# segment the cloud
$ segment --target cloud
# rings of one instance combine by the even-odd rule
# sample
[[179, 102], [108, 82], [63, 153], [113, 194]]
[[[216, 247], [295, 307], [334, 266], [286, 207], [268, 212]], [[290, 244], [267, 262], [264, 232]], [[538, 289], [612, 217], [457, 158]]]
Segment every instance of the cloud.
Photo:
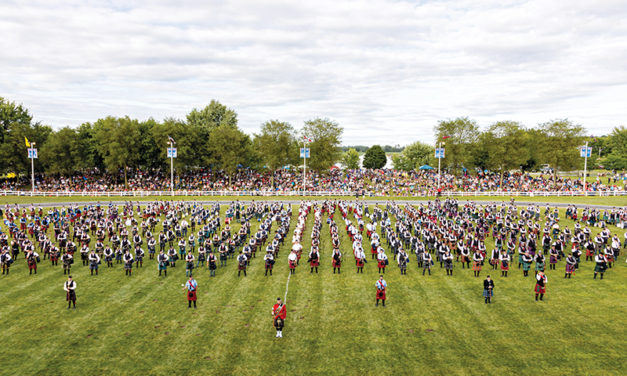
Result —
[[343, 144], [406, 144], [416, 139], [433, 142], [433, 127], [438, 120], [467, 115], [485, 126], [502, 119], [518, 120], [529, 126], [555, 118], [568, 118], [585, 126], [593, 134], [603, 134], [625, 121], [624, 94], [627, 88], [627, 23], [627, 9], [621, 1], [408, 1], [387, 0], [294, 2], [290, 1], [135, 1], [5, 1], [0, 4], [0, 69], [0, 94], [28, 106], [36, 119], [54, 126], [75, 125], [109, 115], [149, 118], [182, 117], [194, 107], [202, 107], [214, 98], [238, 111], [241, 127], [252, 134], [267, 119], [282, 119], [300, 127], [305, 120], [318, 116], [333, 118], [345, 127]]

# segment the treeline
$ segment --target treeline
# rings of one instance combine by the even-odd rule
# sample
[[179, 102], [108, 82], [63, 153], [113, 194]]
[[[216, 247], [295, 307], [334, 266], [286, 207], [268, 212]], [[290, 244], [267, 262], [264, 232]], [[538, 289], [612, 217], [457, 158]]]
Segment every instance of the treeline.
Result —
[[[608, 135], [598, 137], [586, 136], [585, 128], [566, 119], [555, 120], [540, 124], [536, 127], [528, 128], [516, 121], [498, 121], [482, 130], [475, 121], [465, 117], [440, 121], [434, 128], [438, 145], [440, 142], [445, 149], [445, 158], [441, 160], [442, 168], [455, 172], [459, 172], [464, 169], [476, 169], [504, 172], [513, 170], [534, 171], [546, 164], [555, 172], [577, 170], [583, 169], [584, 159], [580, 157], [580, 148], [587, 141], [592, 150], [592, 154], [588, 161], [589, 170], [603, 165], [604, 169], [619, 170], [627, 169], [627, 129], [623, 126], [617, 127]], [[434, 145], [417, 141], [404, 147], [401, 153], [392, 156], [395, 169], [406, 170], [414, 170], [426, 165], [437, 167], [438, 162], [434, 155]], [[366, 151], [363, 162], [364, 167], [379, 168], [385, 165], [385, 159], [381, 157], [382, 148], [376, 145]], [[358, 168], [359, 156], [356, 149], [350, 149], [342, 155], [342, 162], [351, 168]]]
[[159, 121], [152, 119], [142, 121], [125, 117], [106, 117], [91, 123], [85, 123], [76, 128], [66, 127], [54, 130], [49, 126], [34, 121], [28, 110], [21, 105], [0, 98], [0, 170], [4, 173], [13, 172], [17, 174], [30, 172], [30, 162], [27, 157], [25, 138], [34, 143], [40, 152], [35, 171], [65, 175], [96, 168], [102, 171], [125, 171], [129, 168], [150, 169], [169, 168], [169, 161], [166, 157], [169, 137], [174, 139], [179, 152], [174, 162], [176, 171], [186, 171], [200, 167], [208, 167], [227, 171], [230, 175], [240, 167], [277, 169], [287, 165], [298, 166], [302, 161], [298, 154], [305, 134], [310, 140], [311, 158], [307, 161], [308, 167], [318, 170], [329, 169], [341, 156], [340, 144], [343, 128], [331, 119], [318, 118], [306, 121], [301, 129], [297, 130], [289, 123], [276, 120], [270, 120], [262, 124], [259, 133], [249, 136], [239, 128], [237, 114], [231, 109], [214, 100], [207, 107], [190, 111], [184, 120], [169, 118]]
[[[74, 127], [66, 127], [55, 130], [34, 120], [26, 107], [0, 97], [0, 172], [7, 173], [26, 174], [30, 169], [24, 138], [34, 143], [40, 152], [35, 171], [66, 175], [96, 168], [101, 171], [120, 172], [129, 169], [163, 169], [169, 166], [166, 151], [169, 136], [175, 140], [179, 153], [173, 164], [178, 172], [202, 167], [225, 170], [230, 175], [241, 167], [276, 170], [284, 166], [300, 166], [299, 150], [306, 136], [310, 141], [311, 157], [307, 162], [308, 167], [323, 172], [339, 161], [347, 168], [360, 168], [359, 150], [364, 152], [363, 168], [382, 168], [386, 163], [385, 153], [396, 152], [393, 158], [395, 169], [412, 170], [424, 165], [438, 166], [434, 156], [434, 146], [418, 141], [404, 147], [396, 146], [351, 147], [343, 153], [341, 145], [343, 129], [337, 122], [324, 118], [317, 118], [306, 121], [300, 129], [280, 120], [269, 120], [262, 124], [258, 134], [248, 135], [239, 128], [237, 114], [230, 108], [214, 100], [205, 107], [191, 110], [184, 119], [167, 118], [161, 121], [150, 119], [142, 121], [128, 117], [106, 117]], [[609, 136], [587, 137], [584, 128], [567, 120], [550, 121], [529, 129], [517, 122], [509, 121], [495, 122], [482, 131], [476, 122], [466, 117], [441, 121], [434, 127], [438, 143], [443, 141], [447, 156], [442, 161], [442, 167], [454, 172], [477, 168], [503, 172], [514, 169], [533, 170], [546, 163], [556, 170], [581, 169], [583, 162], [578, 149], [587, 139], [593, 150], [590, 166], [601, 165], [609, 169], [627, 169], [627, 129], [623, 126], [615, 128]]]

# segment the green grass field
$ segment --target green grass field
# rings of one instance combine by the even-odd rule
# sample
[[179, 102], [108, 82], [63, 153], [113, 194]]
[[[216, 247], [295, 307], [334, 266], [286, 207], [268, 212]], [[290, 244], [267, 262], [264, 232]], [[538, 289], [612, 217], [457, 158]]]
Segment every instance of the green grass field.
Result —
[[[627, 271], [624, 253], [603, 280], [592, 280], [592, 263], [586, 261], [573, 279], [563, 280], [564, 262], [560, 262], [557, 271], [548, 271], [548, 293], [545, 302], [535, 302], [533, 271], [526, 279], [514, 265], [508, 279], [495, 272], [495, 296], [493, 304], [485, 305], [481, 296], [485, 269], [480, 278], [474, 278], [472, 272], [456, 264], [454, 277], [449, 277], [435, 264], [433, 276], [421, 276], [413, 256], [405, 277], [391, 263], [385, 276], [388, 283], [388, 307], [374, 307], [375, 282], [378, 276], [375, 262], [366, 263], [364, 274], [356, 274], [350, 255], [350, 243], [340, 224], [342, 251], [346, 256], [342, 274], [334, 276], [330, 263], [331, 246], [327, 224], [321, 230], [321, 273], [310, 275], [305, 253], [302, 263], [290, 280], [287, 301], [288, 315], [283, 339], [275, 339], [270, 310], [277, 296], [284, 296], [288, 274], [286, 249], [282, 248], [273, 277], [263, 277], [263, 259], [253, 259], [248, 276], [238, 278], [234, 260], [229, 260], [229, 267], [219, 268], [214, 279], [205, 268], [194, 273], [199, 285], [199, 309], [189, 309], [180, 285], [186, 281], [183, 262], [170, 269], [167, 277], [158, 278], [155, 260], [146, 260], [142, 269], [135, 268], [133, 277], [126, 277], [120, 264], [109, 270], [103, 262], [98, 276], [91, 276], [78, 260], [71, 271], [78, 286], [77, 310], [67, 310], [62, 284], [66, 279], [60, 266], [52, 267], [47, 260], [40, 263], [38, 275], [29, 276], [24, 260], [15, 263], [9, 276], [0, 276], [0, 312], [4, 355], [0, 375], [61, 374], [101, 375], [136, 374], [177, 374], [254, 375], [294, 374], [354, 375], [375, 374], [469, 374], [624, 375], [627, 371], [626, 359]], [[314, 216], [310, 214], [304, 237], [308, 241]], [[562, 227], [573, 223], [562, 219]], [[611, 228], [622, 236], [621, 229]], [[253, 234], [258, 223], [253, 221]]]

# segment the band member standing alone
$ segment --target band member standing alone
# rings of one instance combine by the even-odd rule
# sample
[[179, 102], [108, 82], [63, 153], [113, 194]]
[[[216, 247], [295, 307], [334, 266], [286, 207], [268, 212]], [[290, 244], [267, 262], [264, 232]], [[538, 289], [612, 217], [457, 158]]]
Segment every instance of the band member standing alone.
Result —
[[537, 280], [535, 288], [535, 298], [537, 302], [538, 300], [538, 296], [540, 300], [542, 300], [546, 292], [547, 278], [547, 276], [541, 271], [540, 270], [536, 276], [536, 280]]
[[70, 308], [73, 303], [73, 307], [75, 310], [76, 306], [76, 291], [75, 293], [76, 286], [76, 282], [72, 280], [72, 276], [68, 276], [68, 280], [64, 283], [64, 289], [66, 292], [66, 301], [68, 301], [68, 307], [66, 308], [70, 309]]
[[276, 304], [274, 305], [272, 310], [273, 320], [274, 327], [275, 327], [277, 332], [276, 335], [277, 338], [282, 338], [282, 330], [284, 326], [284, 322], [286, 317], [286, 306], [282, 302], [280, 297], [279, 297]]
[[187, 292], [188, 308], [191, 308], [193, 301], [194, 308], [196, 308], [197, 294], [197, 283], [194, 278], [190, 275], [188, 280], [184, 286], [184, 290], [188, 291]]
[[483, 283], [484, 285], [483, 295], [486, 304], [490, 303], [491, 305], [491, 297], [493, 297], [494, 283], [494, 282], [488, 274], [487, 276]]
[[375, 306], [378, 306], [380, 299], [382, 302], [382, 304], [385, 308], [386, 294], [387, 282], [383, 279], [383, 275], [380, 275], [380, 279], [376, 281], [375, 285], [377, 289], [376, 294], [376, 301]]

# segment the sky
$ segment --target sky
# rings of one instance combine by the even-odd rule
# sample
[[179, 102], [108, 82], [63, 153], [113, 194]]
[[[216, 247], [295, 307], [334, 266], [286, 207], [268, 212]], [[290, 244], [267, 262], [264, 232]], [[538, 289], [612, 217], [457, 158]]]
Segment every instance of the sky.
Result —
[[465, 115], [477, 121], [482, 129], [499, 120], [516, 120], [529, 127], [551, 120], [566, 118], [584, 126], [590, 135], [608, 134], [616, 125], [627, 125], [627, 5], [624, 0], [516, 1], [512, 0], [410, 1], [387, 0], [355, 1], [327, 0], [305, 1], [193, 1], [129, 0], [95, 1], [3, 0], [0, 4], [0, 96], [27, 106], [35, 120], [54, 127], [75, 126], [110, 115], [143, 119], [183, 118], [193, 108], [202, 108], [214, 98], [237, 112], [241, 129], [252, 135], [265, 120], [276, 119], [289, 122], [298, 130], [308, 118], [327, 117], [344, 126], [343, 145], [407, 144], [417, 140], [433, 143], [436, 122]]

